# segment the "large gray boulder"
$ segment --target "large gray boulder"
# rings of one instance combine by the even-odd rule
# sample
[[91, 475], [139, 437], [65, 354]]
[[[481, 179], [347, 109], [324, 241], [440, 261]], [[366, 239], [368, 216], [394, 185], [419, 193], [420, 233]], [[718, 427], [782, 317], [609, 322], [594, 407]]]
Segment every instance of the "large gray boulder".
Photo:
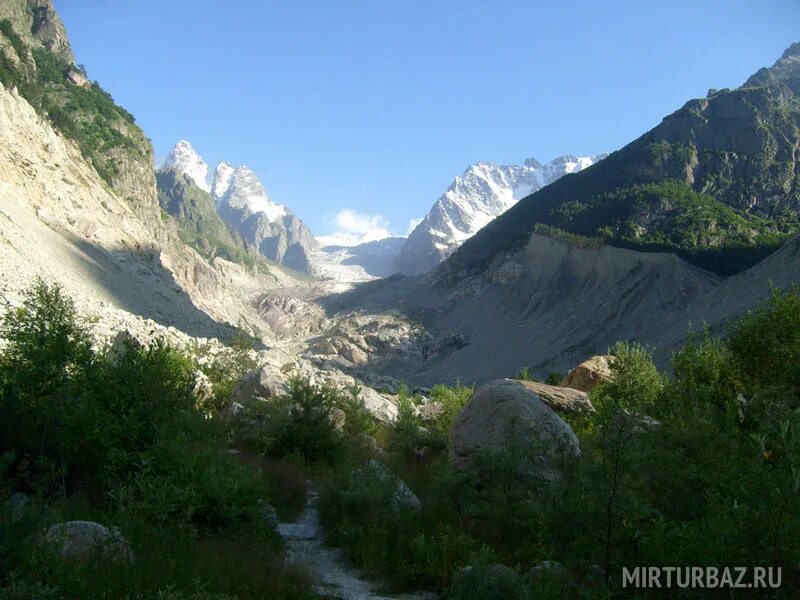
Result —
[[231, 398], [233, 402], [244, 404], [255, 399], [267, 400], [280, 397], [288, 393], [288, 388], [280, 373], [269, 366], [264, 367], [248, 372], [238, 381], [234, 387]]
[[472, 466], [476, 457], [481, 451], [506, 449], [515, 445], [526, 452], [524, 462], [521, 466], [525, 473], [550, 480], [555, 476], [554, 461], [561, 454], [580, 455], [579, 441], [570, 426], [566, 423], [531, 390], [520, 382], [505, 379], [490, 382], [477, 390], [456, 418], [450, 433], [449, 456], [451, 462], [456, 468], [466, 469]]
[[98, 523], [90, 521], [69, 521], [54, 525], [45, 532], [41, 540], [43, 544], [52, 548], [57, 552], [61, 559], [66, 561], [105, 560], [116, 562], [134, 562], [133, 550], [117, 529], [109, 529]]

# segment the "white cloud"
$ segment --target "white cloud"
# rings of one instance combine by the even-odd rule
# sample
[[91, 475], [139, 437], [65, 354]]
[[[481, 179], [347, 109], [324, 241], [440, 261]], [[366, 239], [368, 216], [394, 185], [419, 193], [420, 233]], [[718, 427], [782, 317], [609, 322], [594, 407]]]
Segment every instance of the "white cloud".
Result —
[[411, 219], [410, 220], [409, 225], [405, 233], [406, 237], [410, 235], [415, 228], [423, 221], [423, 218], [413, 218]]
[[389, 221], [381, 215], [369, 215], [350, 209], [344, 209], [335, 214], [331, 220], [336, 230], [334, 234], [323, 238], [323, 242], [334, 243], [341, 245], [353, 245], [382, 239], [394, 236], [389, 229]]

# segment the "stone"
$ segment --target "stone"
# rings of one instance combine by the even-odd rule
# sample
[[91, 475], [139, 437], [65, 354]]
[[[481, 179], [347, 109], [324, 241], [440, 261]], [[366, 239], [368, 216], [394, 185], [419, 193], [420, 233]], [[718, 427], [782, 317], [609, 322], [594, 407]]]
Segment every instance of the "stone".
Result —
[[505, 600], [511, 598], [518, 598], [520, 590], [520, 577], [514, 569], [498, 563], [492, 563], [487, 565], [473, 566], [468, 566], [462, 569], [455, 575], [451, 589], [451, 594], [459, 598], [468, 598], [478, 600]]
[[242, 417], [246, 412], [246, 408], [238, 402], [232, 401], [220, 412], [219, 416], [223, 423], [231, 423]]
[[449, 460], [456, 468], [464, 470], [471, 467], [477, 454], [487, 450], [501, 450], [516, 444], [531, 451], [521, 468], [526, 475], [551, 480], [557, 476], [554, 470], [554, 461], [560, 454], [580, 455], [579, 441], [570, 426], [565, 422], [529, 388], [516, 381], [505, 379], [491, 382], [478, 389], [463, 408], [455, 420], [449, 436]]
[[134, 562], [134, 555], [130, 546], [121, 534], [118, 529], [109, 529], [98, 523], [90, 521], [69, 521], [54, 525], [45, 532], [41, 539], [42, 543], [55, 549], [62, 560], [67, 561], [77, 561], [101, 559], [116, 562]]
[[359, 394], [359, 398], [362, 400], [367, 411], [375, 418], [385, 423], [389, 423], [394, 422], [397, 418], [398, 412], [397, 405], [390, 400], [373, 389], [366, 386], [361, 386]]
[[591, 402], [587, 393], [573, 388], [558, 386], [554, 386], [532, 381], [520, 380], [518, 382], [538, 396], [540, 400], [556, 412], [563, 413], [576, 413], [593, 414], [595, 410]]
[[613, 371], [611, 367], [614, 357], [609, 355], [598, 355], [590, 358], [568, 372], [559, 384], [562, 387], [570, 388], [586, 392], [590, 392], [597, 388], [601, 383], [613, 380]]
[[354, 472], [354, 478], [375, 478], [384, 483], [389, 483], [394, 482], [395, 488], [392, 499], [392, 505], [395, 510], [408, 510], [417, 511], [421, 510], [421, 502], [414, 492], [400, 478], [395, 475], [383, 464], [377, 460], [371, 459], [361, 467]]
[[206, 406], [213, 401], [215, 396], [212, 383], [208, 377], [200, 370], [196, 370], [193, 375], [194, 377], [194, 382], [192, 391], [195, 399], [195, 403], [199, 406]]
[[330, 407], [327, 411], [328, 420], [336, 431], [342, 431], [346, 423], [346, 413], [341, 409], [337, 407]]
[[231, 397], [233, 401], [243, 404], [255, 399], [267, 400], [283, 396], [288, 393], [288, 387], [277, 371], [267, 366], [246, 373], [235, 385]]

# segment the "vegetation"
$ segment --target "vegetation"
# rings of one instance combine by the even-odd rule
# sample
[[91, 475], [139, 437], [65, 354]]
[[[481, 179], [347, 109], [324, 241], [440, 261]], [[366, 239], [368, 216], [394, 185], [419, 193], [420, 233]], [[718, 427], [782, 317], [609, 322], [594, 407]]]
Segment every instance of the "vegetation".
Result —
[[[720, 91], [706, 99], [690, 101], [683, 108], [665, 118], [657, 127], [588, 169], [561, 178], [517, 204], [464, 243], [438, 276], [445, 281], [455, 280], [461, 274], [482, 272], [498, 254], [523, 247], [539, 224], [603, 243], [646, 251], [664, 251], [677, 253], [689, 262], [724, 275], [742, 271], [766, 257], [800, 229], [800, 198], [797, 191], [800, 174], [792, 157], [800, 135], [797, 125], [800, 108], [796, 75], [786, 79], [794, 93], [782, 84], [763, 79], [761, 85]], [[726, 125], [724, 116], [734, 110], [743, 116], [743, 127], [734, 130]]]
[[[70, 72], [82, 74], [82, 68], [68, 64], [53, 53], [43, 48], [27, 48], [24, 42], [14, 31], [10, 21], [0, 21], [0, 32], [9, 42], [20, 59], [16, 64], [0, 52], [0, 80], [7, 86], [16, 85], [21, 95], [41, 114], [45, 115], [59, 132], [76, 143], [85, 157], [107, 183], [113, 186], [121, 171], [121, 162], [127, 157], [141, 159], [146, 152], [144, 148], [144, 136], [135, 124], [134, 117], [127, 111], [115, 103], [112, 97], [95, 82], [88, 82], [84, 87], [73, 83], [67, 78]], [[33, 60], [30, 64], [28, 50]]]
[[156, 174], [159, 203], [163, 212], [175, 221], [182, 241], [196, 250], [208, 260], [218, 257], [252, 268], [260, 268], [264, 272], [269, 272], [269, 262], [243, 240], [235, 230], [218, 216], [213, 200], [210, 195], [199, 188], [192, 182], [173, 170], [160, 170]]
[[[641, 565], [711, 565], [782, 566], [782, 588], [754, 592], [755, 597], [793, 598], [800, 587], [799, 548], [800, 516], [796, 509], [800, 494], [800, 385], [794, 364], [800, 357], [800, 289], [774, 293], [769, 303], [744, 317], [724, 340], [697, 333], [674, 357], [672, 377], [658, 373], [646, 348], [623, 342], [613, 348], [615, 378], [591, 394], [597, 415], [569, 418], [584, 450], [580, 459], [563, 461], [561, 477], [551, 483], [521, 480], [518, 465], [535, 446], [487, 453], [470, 472], [454, 472], [446, 458], [446, 439], [432, 433], [448, 429], [453, 419], [443, 416], [444, 424], [423, 422], [401, 404], [401, 416], [388, 434], [386, 463], [420, 497], [420, 511], [397, 507], [393, 481], [378, 477], [354, 477], [354, 463], [338, 465], [321, 495], [323, 519], [334, 543], [343, 547], [352, 563], [405, 589], [424, 587], [448, 591], [451, 598], [604, 598], [620, 593], [621, 567]], [[696, 597], [698, 591], [674, 589], [631, 592], [626, 597]], [[531, 569], [547, 561], [557, 561], [557, 568]]]
[[[281, 541], [259, 514], [259, 500], [270, 499], [270, 481], [226, 453], [226, 433], [219, 423], [205, 419], [193, 395], [195, 365], [189, 356], [159, 342], [143, 348], [130, 344], [122, 355], [108, 356], [94, 349], [71, 301], [56, 287], [38, 281], [22, 306], [5, 317], [1, 331], [4, 346], [0, 355], [0, 447], [3, 499], [18, 491], [31, 497], [22, 516], [14, 516], [13, 504], [3, 504], [0, 530], [0, 596], [12, 598], [110, 598], [204, 598], [224, 594], [242, 598], [296, 598], [309, 596], [304, 577], [283, 567]], [[65, 564], [35, 542], [35, 533], [53, 523], [78, 518], [118, 526], [136, 551], [135, 564]]]

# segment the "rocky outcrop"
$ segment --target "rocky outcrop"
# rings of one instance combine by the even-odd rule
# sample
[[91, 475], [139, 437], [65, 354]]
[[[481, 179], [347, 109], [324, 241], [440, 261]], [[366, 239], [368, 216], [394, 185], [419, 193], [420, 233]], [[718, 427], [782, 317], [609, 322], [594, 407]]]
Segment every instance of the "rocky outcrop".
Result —
[[498, 451], [515, 447], [522, 457], [520, 468], [527, 474], [551, 480], [556, 474], [555, 459], [562, 454], [580, 454], [580, 449], [578, 440], [571, 428], [531, 390], [519, 382], [508, 380], [497, 380], [478, 389], [473, 395], [454, 421], [449, 440], [449, 457], [452, 464], [459, 469], [465, 469], [474, 465], [477, 455], [484, 451]]
[[585, 392], [567, 387], [553, 386], [533, 381], [519, 380], [517, 382], [538, 396], [540, 400], [553, 410], [560, 413], [576, 413], [591, 414], [595, 412], [594, 408], [588, 396]]
[[265, 366], [247, 373], [235, 384], [231, 397], [233, 402], [243, 404], [255, 400], [263, 400], [276, 399], [286, 395], [288, 392], [288, 387], [280, 373], [275, 372], [270, 366]]
[[115, 562], [134, 562], [134, 554], [129, 544], [122, 536], [118, 529], [109, 529], [98, 523], [89, 521], [70, 521], [54, 525], [45, 532], [40, 541], [44, 545], [53, 549], [63, 561], [94, 561], [101, 560]]
[[613, 372], [611, 368], [611, 364], [613, 357], [609, 355], [597, 355], [588, 359], [569, 371], [559, 384], [560, 386], [586, 392], [590, 392], [597, 388], [600, 384], [610, 381], [613, 377]]
[[0, 5], [0, 20], [9, 19], [16, 33], [30, 45], [47, 49], [63, 61], [71, 65], [75, 61], [64, 25], [53, 6], [52, 0], [4, 0]]

